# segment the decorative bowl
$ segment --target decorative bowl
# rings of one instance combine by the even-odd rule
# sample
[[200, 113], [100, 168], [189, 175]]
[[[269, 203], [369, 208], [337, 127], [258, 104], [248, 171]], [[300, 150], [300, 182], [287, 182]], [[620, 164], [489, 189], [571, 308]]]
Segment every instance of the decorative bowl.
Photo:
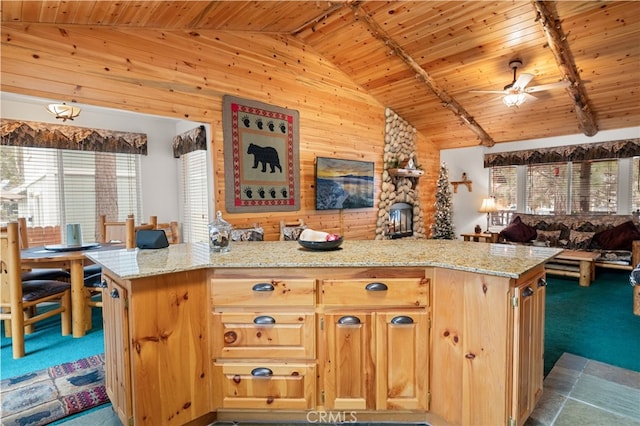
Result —
[[331, 241], [312, 241], [298, 240], [298, 243], [303, 247], [310, 250], [322, 251], [335, 250], [339, 248], [343, 241], [343, 237], [339, 237], [338, 239]]

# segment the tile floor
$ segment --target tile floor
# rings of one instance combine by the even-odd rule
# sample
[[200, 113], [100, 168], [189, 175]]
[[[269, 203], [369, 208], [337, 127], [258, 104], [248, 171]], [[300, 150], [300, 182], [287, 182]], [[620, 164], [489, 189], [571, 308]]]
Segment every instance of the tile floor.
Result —
[[544, 380], [543, 395], [535, 410], [525, 424], [525, 426], [556, 426], [597, 425], [610, 426], [640, 425], [640, 372], [623, 369], [567, 353], [564, 353]]
[[[543, 395], [537, 407], [524, 425], [528, 426], [640, 426], [640, 372], [623, 369], [570, 354], [564, 353], [544, 381]], [[92, 413], [64, 422], [64, 426], [119, 426], [120, 423], [109, 406]], [[382, 425], [382, 423], [357, 423], [358, 426]], [[240, 426], [255, 426], [257, 423], [241, 423]], [[219, 422], [215, 425], [232, 425], [227, 422]], [[290, 425], [292, 423], [282, 423], [277, 426]], [[387, 422], [384, 426], [394, 425]]]

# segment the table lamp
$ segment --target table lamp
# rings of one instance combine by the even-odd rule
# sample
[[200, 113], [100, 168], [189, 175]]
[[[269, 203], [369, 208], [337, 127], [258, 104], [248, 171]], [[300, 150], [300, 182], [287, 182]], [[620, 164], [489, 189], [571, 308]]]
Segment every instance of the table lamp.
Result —
[[498, 211], [497, 210], [497, 208], [494, 197], [490, 197], [482, 200], [482, 203], [479, 212], [488, 214], [487, 215], [487, 227], [486, 232], [488, 233], [489, 231], [490, 219], [490, 213]]

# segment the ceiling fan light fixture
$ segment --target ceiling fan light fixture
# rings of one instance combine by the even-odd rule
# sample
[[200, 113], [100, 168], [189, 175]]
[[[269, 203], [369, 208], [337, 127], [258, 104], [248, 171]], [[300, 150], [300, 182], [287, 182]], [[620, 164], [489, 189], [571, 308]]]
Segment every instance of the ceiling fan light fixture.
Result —
[[49, 104], [46, 108], [48, 112], [55, 116], [55, 118], [60, 119], [64, 122], [64, 121], [69, 120], [74, 121], [72, 120], [79, 115], [82, 110], [78, 107], [70, 106], [65, 103], [59, 104]]
[[523, 93], [512, 93], [505, 95], [503, 98], [503, 103], [508, 107], [518, 106], [522, 105], [525, 101], [525, 94]]

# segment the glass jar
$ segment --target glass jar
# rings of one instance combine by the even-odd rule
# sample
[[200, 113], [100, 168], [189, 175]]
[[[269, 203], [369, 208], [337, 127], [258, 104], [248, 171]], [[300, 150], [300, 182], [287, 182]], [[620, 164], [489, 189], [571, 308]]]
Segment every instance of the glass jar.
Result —
[[213, 222], [209, 224], [209, 245], [211, 251], [224, 253], [230, 251], [230, 237], [232, 226], [222, 218], [222, 214], [219, 210], [216, 215], [216, 218]]

